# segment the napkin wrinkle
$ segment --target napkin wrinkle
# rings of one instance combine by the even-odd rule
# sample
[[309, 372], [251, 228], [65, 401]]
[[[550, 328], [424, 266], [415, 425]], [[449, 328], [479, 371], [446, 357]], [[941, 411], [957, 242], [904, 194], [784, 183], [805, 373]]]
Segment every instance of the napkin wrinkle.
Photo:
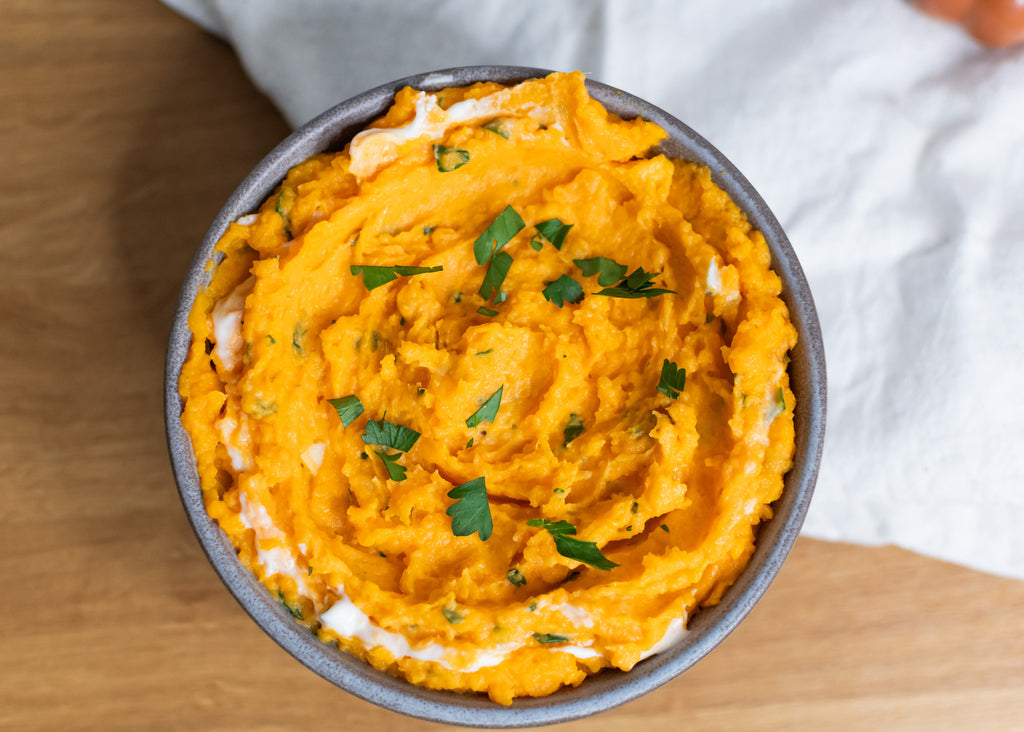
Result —
[[829, 366], [829, 424], [819, 480], [803, 531], [813, 537], [867, 544], [892, 544], [985, 571], [1024, 578], [1024, 533], [1019, 526], [1024, 504], [1024, 410], [1019, 405], [1024, 375], [1024, 328], [1020, 324], [1024, 262], [1024, 48], [981, 50], [953, 25], [937, 22], [898, 0], [754, 0], [727, 9], [717, 0], [524, 0], [503, 4], [466, 0], [411, 3], [388, 0], [163, 0], [233, 44], [247, 72], [296, 127], [341, 100], [406, 75], [463, 65], [504, 64], [583, 71], [667, 110], [710, 140], [752, 181], [786, 230], [815, 294]]

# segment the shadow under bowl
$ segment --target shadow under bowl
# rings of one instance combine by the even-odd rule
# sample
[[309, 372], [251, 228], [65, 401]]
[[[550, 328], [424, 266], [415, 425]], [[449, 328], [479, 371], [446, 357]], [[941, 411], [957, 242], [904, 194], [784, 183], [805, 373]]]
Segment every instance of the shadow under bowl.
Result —
[[293, 133], [260, 162], [229, 199], [212, 224], [194, 258], [184, 282], [170, 336], [165, 373], [165, 419], [172, 466], [184, 508], [203, 549], [216, 572], [250, 617], [275, 641], [305, 666], [349, 693], [387, 709], [439, 723], [492, 728], [514, 728], [565, 722], [604, 711], [643, 695], [681, 674], [717, 646], [751, 610], [775, 577], [797, 537], [813, 493], [823, 446], [826, 406], [826, 376], [822, 338], [814, 303], [798, 259], [779, 223], [753, 187], [731, 163], [701, 136], [666, 112], [634, 96], [595, 81], [586, 81], [590, 94], [612, 112], [626, 119], [642, 117], [660, 125], [670, 135], [659, 148], [670, 157], [701, 163], [710, 169], [713, 181], [726, 192], [765, 237], [799, 341], [791, 353], [791, 387], [796, 397], [795, 418], [796, 447], [793, 467], [786, 476], [784, 493], [773, 505], [774, 517], [758, 526], [757, 545], [750, 562], [718, 604], [693, 614], [682, 642], [639, 663], [629, 672], [606, 670], [587, 679], [577, 688], [564, 688], [547, 697], [518, 699], [509, 707], [498, 706], [484, 696], [426, 689], [377, 670], [362, 660], [321, 641], [293, 620], [290, 614], [239, 560], [225, 534], [206, 514], [191, 442], [180, 421], [183, 404], [176, 388], [192, 338], [186, 319], [198, 291], [210, 281], [206, 266], [214, 255], [214, 247], [230, 223], [258, 208], [294, 165], [317, 153], [341, 150], [354, 134], [387, 111], [397, 91], [406, 86], [429, 91], [487, 81], [510, 84], [547, 75], [548, 71], [528, 67], [472, 66], [420, 74], [377, 87], [333, 107]]

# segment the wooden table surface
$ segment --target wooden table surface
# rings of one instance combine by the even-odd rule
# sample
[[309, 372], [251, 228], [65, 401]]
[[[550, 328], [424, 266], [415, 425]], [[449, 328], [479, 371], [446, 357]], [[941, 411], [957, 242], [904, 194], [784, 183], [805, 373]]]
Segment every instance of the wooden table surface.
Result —
[[[222, 203], [250, 168], [289, 131], [281, 117], [249, 81], [229, 48], [152, 0], [0, 0], [0, 483], [0, 564], [4, 584], [0, 617], [0, 729], [436, 729], [440, 726], [402, 717], [349, 696], [300, 666], [252, 623], [210, 569], [183, 515], [169, 466], [162, 422], [162, 370], [170, 319], [179, 284], [200, 238]], [[618, 732], [624, 730], [997, 730], [1024, 729], [1024, 582], [988, 576], [891, 548], [862, 548], [801, 539], [771, 590], [739, 629], [695, 668], [644, 698], [564, 729]]]

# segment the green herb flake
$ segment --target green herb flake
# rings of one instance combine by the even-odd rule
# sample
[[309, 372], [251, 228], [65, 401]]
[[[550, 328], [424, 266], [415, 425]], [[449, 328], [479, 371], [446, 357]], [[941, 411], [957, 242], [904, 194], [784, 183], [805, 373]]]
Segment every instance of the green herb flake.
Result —
[[507, 571], [507, 579], [514, 587], [520, 587], [526, 584], [526, 578], [518, 568], [513, 568]]
[[706, 314], [705, 323], [709, 324], [713, 322], [716, 316], [712, 313], [708, 313]]
[[629, 525], [624, 529], [628, 532], [632, 532], [633, 528], [632, 525]]
[[448, 606], [442, 608], [442, 613], [446, 620], [451, 624], [457, 624], [463, 621], [464, 616], [458, 612], [458, 610]]
[[537, 223], [535, 227], [538, 233], [542, 236], [554, 246], [556, 250], [561, 250], [567, 235], [573, 226], [572, 224], [565, 224], [556, 218]]
[[287, 189], [283, 187], [279, 193], [275, 203], [275, 212], [279, 215], [282, 220], [285, 235], [288, 239], [292, 239], [291, 221], [289, 215], [283, 210], [282, 199]]
[[272, 335], [268, 334], [267, 338], [272, 345], [276, 344], [276, 341]]
[[539, 234], [535, 234], [530, 240], [529, 245], [535, 252], [540, 252], [543, 247], [543, 238]]
[[632, 514], [637, 514], [639, 506], [638, 502], [633, 501], [630, 508]]
[[490, 299], [493, 294], [499, 292], [513, 262], [513, 258], [507, 252], [499, 251], [491, 259], [487, 267], [484, 279], [478, 292], [485, 301]]
[[558, 634], [542, 633], [535, 633], [533, 633], [534, 640], [538, 643], [543, 644], [566, 643], [571, 639], [567, 636]]
[[509, 132], [502, 119], [498, 118], [491, 121], [484, 125], [483, 124], [483, 129], [487, 130], [496, 134], [507, 140], [510, 136]]
[[293, 349], [297, 355], [303, 355], [304, 351], [302, 341], [307, 333], [307, 328], [302, 323], [297, 322], [293, 329], [293, 336], [292, 341]]
[[350, 270], [352, 275], [362, 275], [364, 286], [369, 290], [373, 290], [398, 278], [442, 271], [444, 267], [440, 265], [432, 267], [421, 267], [397, 265], [351, 265]]
[[397, 482], [404, 481], [406, 477], [407, 468], [398, 464], [398, 460], [403, 454], [399, 452], [389, 453], [386, 450], [378, 449], [373, 450], [381, 459], [391, 479]]
[[475, 438], [471, 438], [467, 443], [466, 445], [466, 449], [468, 449], [472, 447], [474, 443]]
[[525, 223], [512, 206], [508, 205], [474, 242], [474, 252], [477, 263], [483, 265], [505, 246], [525, 227]]
[[563, 274], [556, 280], [548, 285], [543, 289], [542, 293], [546, 300], [555, 304], [559, 307], [563, 307], [565, 303], [578, 303], [583, 299], [584, 293], [582, 286], [570, 277]]
[[528, 607], [528, 611], [533, 612], [537, 611], [537, 604], [536, 602], [532, 602]]
[[477, 313], [483, 315], [487, 317], [493, 317], [499, 314], [497, 310], [494, 310], [485, 306], [482, 306], [477, 309]]
[[433, 148], [435, 160], [438, 171], [443, 172], [451, 172], [461, 167], [470, 161], [470, 153], [466, 150], [459, 149], [448, 147], [442, 145], [434, 144]]
[[558, 487], [553, 489], [553, 494], [558, 495], [564, 495], [565, 493], [565, 489], [563, 488]]
[[672, 399], [678, 398], [680, 391], [684, 390], [686, 379], [686, 370], [678, 368], [677, 364], [665, 359], [662, 366], [660, 378], [657, 388], [659, 392]]
[[276, 402], [264, 402], [257, 399], [253, 403], [249, 409], [245, 410], [249, 415], [257, 419], [261, 419], [264, 417], [278, 412], [278, 406]]
[[387, 558], [387, 554], [384, 552], [380, 550], [378, 550], [378, 555], [382, 558]]
[[418, 387], [417, 390], [417, 396], [421, 395], [425, 393], [426, 389], [422, 387]]
[[665, 524], [663, 523], [658, 527], [667, 533], [670, 533], [669, 527]]
[[307, 576], [311, 576], [313, 572], [313, 567], [310, 565], [307, 570]]
[[484, 356], [489, 354], [493, 352], [493, 347], [492, 349], [488, 349], [484, 351], [480, 351], [475, 353], [474, 355], [479, 356]]
[[499, 409], [503, 392], [503, 383], [497, 391], [490, 396], [477, 411], [466, 420], [466, 426], [470, 428], [474, 428], [484, 421], [494, 422]]
[[527, 526], [544, 528], [552, 536], [556, 549], [560, 555], [583, 563], [598, 569], [607, 571], [619, 565], [606, 558], [594, 542], [589, 542], [574, 538], [577, 531], [576, 527], [564, 520], [554, 521], [542, 518], [527, 520]]
[[595, 293], [597, 295], [627, 299], [650, 298], [665, 294], [675, 294], [675, 291], [653, 287], [653, 280], [659, 273], [646, 273], [643, 268], [639, 268], [614, 287], [608, 287]]
[[420, 433], [407, 427], [390, 422], [385, 419], [368, 421], [365, 431], [362, 438], [366, 445], [377, 445], [405, 452], [409, 451], [420, 437]]
[[372, 350], [376, 350], [379, 346], [380, 340], [379, 333], [376, 331], [372, 331], [371, 338], [371, 346]]
[[438, 227], [434, 226], [426, 225], [422, 227], [422, 232], [424, 236], [428, 236]]
[[485, 541], [492, 535], [493, 525], [486, 489], [485, 478], [483, 476], [457, 486], [447, 493], [448, 497], [455, 499], [454, 503], [446, 510], [446, 514], [452, 518], [452, 533], [456, 536], [469, 536], [477, 532], [481, 541]]
[[580, 416], [574, 413], [571, 413], [563, 433], [564, 441], [563, 446], [566, 446], [578, 437], [585, 431], [585, 427]]
[[290, 605], [287, 601], [282, 591], [278, 590], [277, 594], [280, 602], [296, 620], [302, 620], [303, 616], [301, 608]]
[[344, 428], [346, 428], [364, 412], [364, 408], [357, 396], [353, 395], [334, 399], [327, 400], [335, 409], [342, 422]]
[[768, 409], [767, 416], [767, 421], [770, 423], [777, 417], [786, 411], [787, 406], [785, 400], [784, 392], [781, 386], [779, 387], [774, 395], [774, 398]]
[[598, 274], [598, 284], [605, 288], [617, 283], [624, 277], [627, 271], [627, 266], [604, 257], [595, 257], [588, 259], [575, 259], [574, 264], [581, 269], [584, 276], [589, 277]]

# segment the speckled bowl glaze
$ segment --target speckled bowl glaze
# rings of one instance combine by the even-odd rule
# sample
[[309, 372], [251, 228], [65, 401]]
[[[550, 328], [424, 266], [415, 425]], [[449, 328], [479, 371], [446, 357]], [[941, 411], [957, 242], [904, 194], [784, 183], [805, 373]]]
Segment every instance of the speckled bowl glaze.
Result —
[[821, 332], [813, 300], [797, 257], [774, 215], [751, 185], [725, 157], [694, 131], [662, 110], [631, 95], [595, 81], [586, 82], [590, 93], [611, 111], [625, 118], [643, 117], [662, 126], [670, 135], [660, 148], [669, 156], [699, 162], [710, 168], [714, 182], [727, 192], [766, 238], [800, 342], [791, 354], [791, 385], [796, 397], [796, 455], [772, 519], [759, 526], [757, 546], [749, 565], [719, 603], [692, 616], [686, 637], [675, 647], [639, 663], [629, 672], [606, 670], [585, 680], [578, 688], [564, 688], [549, 697], [517, 700], [508, 708], [493, 703], [484, 696], [424, 689], [375, 669], [363, 661], [317, 639], [293, 620], [288, 612], [239, 560], [225, 535], [205, 512], [190, 439], [180, 421], [182, 402], [177, 391], [178, 378], [191, 341], [187, 316], [198, 290], [210, 280], [206, 270], [216, 243], [231, 222], [257, 209], [292, 166], [319, 152], [340, 150], [356, 132], [389, 109], [395, 93], [405, 85], [430, 91], [488, 80], [509, 84], [550, 73], [541, 69], [501, 66], [472, 66], [421, 74], [380, 86], [333, 107], [292, 134], [260, 162], [229, 199], [207, 232], [185, 279], [170, 336], [165, 375], [165, 416], [170, 455], [182, 503], [201, 545], [221, 579], [253, 620], [272, 638], [306, 667], [353, 695], [387, 709], [440, 723], [493, 728], [525, 727], [569, 721], [609, 709], [641, 696], [681, 674], [718, 645], [745, 617], [775, 577], [796, 538], [812, 496], [823, 445], [826, 405], [826, 374]]

